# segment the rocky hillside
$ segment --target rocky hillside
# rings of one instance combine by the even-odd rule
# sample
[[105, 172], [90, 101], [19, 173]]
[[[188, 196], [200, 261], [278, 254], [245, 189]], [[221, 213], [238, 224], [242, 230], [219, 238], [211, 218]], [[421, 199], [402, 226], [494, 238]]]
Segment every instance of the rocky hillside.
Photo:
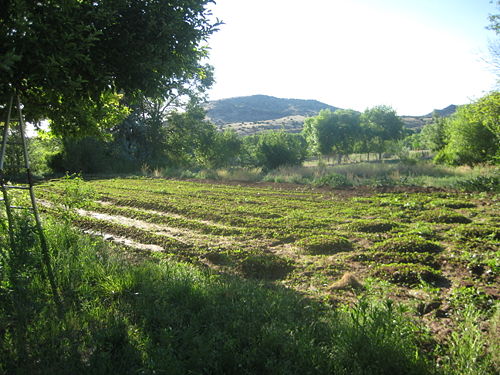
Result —
[[[305, 118], [317, 115], [323, 109], [335, 110], [339, 108], [314, 100], [291, 99], [279, 98], [263, 95], [254, 95], [210, 101], [205, 105], [207, 117], [221, 129], [234, 129], [239, 135], [251, 135], [262, 131], [283, 129], [288, 132], [301, 132]], [[422, 116], [400, 116], [407, 127], [411, 129], [419, 129], [432, 120], [432, 113]], [[457, 106], [451, 105], [443, 109], [435, 111], [442, 116], [448, 116], [455, 112]]]
[[208, 102], [206, 106], [207, 116], [215, 123], [219, 125], [241, 122], [254, 122], [272, 120], [292, 116], [315, 116], [320, 110], [325, 109], [335, 110], [337, 108], [315, 100], [289, 99], [279, 98], [263, 95], [255, 95], [251, 96], [231, 98]]

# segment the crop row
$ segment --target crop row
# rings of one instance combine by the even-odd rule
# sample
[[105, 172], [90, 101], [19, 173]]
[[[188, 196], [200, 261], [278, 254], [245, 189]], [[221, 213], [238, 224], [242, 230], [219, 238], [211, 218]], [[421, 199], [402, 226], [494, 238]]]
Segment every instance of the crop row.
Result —
[[[361, 263], [374, 275], [402, 285], [411, 285], [423, 281], [442, 282], [441, 262], [446, 261], [452, 264], [479, 267], [497, 274], [498, 261], [494, 261], [495, 245], [495, 201], [485, 197], [451, 193], [391, 193], [352, 197], [332, 192], [281, 190], [259, 187], [250, 187], [154, 179], [92, 180], [91, 185], [106, 204], [98, 203], [92, 209], [107, 214], [124, 216], [150, 223], [188, 230], [210, 236], [231, 236], [226, 246], [216, 250], [190, 249], [199, 254], [205, 252], [213, 259], [222, 259], [224, 252], [251, 250], [254, 239], [264, 246], [292, 243], [290, 250], [296, 252], [295, 257], [317, 257], [326, 254], [346, 253], [345, 261]], [[93, 227], [112, 233], [122, 232], [138, 241], [165, 246], [168, 252], [185, 252], [186, 248], [158, 234], [93, 219], [85, 218], [85, 222], [91, 222]], [[258, 269], [256, 262], [266, 263], [269, 269], [276, 269], [276, 263], [285, 264], [281, 259], [271, 257], [267, 249], [262, 255], [257, 248], [255, 255], [248, 263], [254, 265], [243, 269]], [[430, 241], [439, 245], [439, 251], [430, 250], [417, 241]], [[482, 254], [472, 251], [477, 243], [481, 244]], [[63, 191], [57, 181], [49, 189]], [[459, 249], [471, 249], [464, 252]]]

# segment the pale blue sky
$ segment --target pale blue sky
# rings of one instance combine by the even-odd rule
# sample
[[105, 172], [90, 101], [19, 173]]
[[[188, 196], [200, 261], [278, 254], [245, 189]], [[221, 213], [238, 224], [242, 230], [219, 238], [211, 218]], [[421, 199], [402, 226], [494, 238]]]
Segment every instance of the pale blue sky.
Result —
[[490, 0], [217, 0], [212, 7], [214, 15], [225, 22], [209, 42], [211, 49], [210, 62], [215, 68], [216, 83], [210, 93], [210, 99], [215, 99], [256, 94], [263, 94], [291, 98], [316, 99], [335, 106], [360, 110], [380, 104], [392, 105], [401, 115], [420, 115], [451, 104], [465, 104], [483, 95], [495, 87], [495, 75], [484, 61], [488, 55], [488, 40], [495, 37], [494, 33], [485, 29], [488, 23], [488, 14], [498, 12]]

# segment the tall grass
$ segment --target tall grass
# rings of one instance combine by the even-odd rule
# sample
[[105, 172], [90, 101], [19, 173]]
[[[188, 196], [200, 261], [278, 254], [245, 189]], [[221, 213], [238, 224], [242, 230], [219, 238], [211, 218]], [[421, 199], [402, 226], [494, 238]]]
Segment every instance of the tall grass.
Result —
[[5, 240], [5, 227], [1, 226], [0, 309], [0, 374], [68, 374], [72, 373], [117, 374], [157, 373], [180, 374], [421, 374], [432, 373], [432, 366], [418, 354], [416, 328], [392, 304], [363, 301], [353, 308], [342, 310], [326, 309], [290, 291], [257, 282], [209, 273], [187, 264], [131, 258], [100, 240], [81, 235], [63, 224], [52, 222], [46, 226], [58, 284], [63, 300], [63, 315], [59, 319], [46, 281], [40, 271], [38, 245], [28, 220], [22, 218], [16, 231], [17, 246], [11, 250]]
[[479, 191], [500, 192], [500, 172], [498, 166], [456, 167], [447, 167], [434, 164], [428, 161], [420, 161], [414, 160], [404, 161], [392, 160], [383, 162], [365, 162], [336, 165], [328, 165], [320, 163], [308, 166], [283, 166], [265, 173], [259, 168], [248, 168], [238, 167], [223, 169], [203, 169], [194, 171], [179, 169], [163, 169], [144, 173], [149, 176], [160, 177], [218, 180], [222, 181], [291, 183], [319, 186], [328, 186], [335, 188], [350, 186], [417, 186], [456, 189], [467, 191]]

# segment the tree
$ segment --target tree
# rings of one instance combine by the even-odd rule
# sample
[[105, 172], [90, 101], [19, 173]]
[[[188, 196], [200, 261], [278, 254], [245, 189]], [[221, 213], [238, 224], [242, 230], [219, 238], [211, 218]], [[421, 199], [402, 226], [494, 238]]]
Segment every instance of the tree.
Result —
[[335, 111], [327, 110], [321, 110], [318, 116], [306, 119], [304, 125], [303, 134], [313, 153], [326, 156], [336, 154], [340, 163], [342, 156], [351, 153], [355, 144], [359, 140], [360, 132], [360, 113], [350, 110], [339, 110]]
[[216, 30], [218, 23], [210, 21], [206, 6], [212, 0], [151, 0], [147, 1], [127, 0], [99, 0], [91, 1], [69, 0], [33, 1], [27, 0], [3, 0], [0, 7], [0, 106], [5, 106], [13, 92], [21, 95], [28, 120], [48, 118], [54, 131], [60, 134], [96, 133], [124, 118], [124, 103], [134, 103], [140, 95], [155, 98], [164, 98], [182, 93], [192, 80], [203, 83], [211, 83], [211, 69], [199, 62], [208, 52], [201, 44]]
[[433, 113], [433, 122], [429, 123], [424, 126], [421, 132], [421, 136], [424, 146], [433, 151], [439, 151], [445, 147], [446, 143], [446, 130], [445, 132], [446, 119], [437, 115], [436, 113]]
[[242, 149], [242, 141], [235, 131], [229, 129], [222, 132], [216, 131], [214, 126], [214, 131], [212, 143], [209, 147], [203, 150], [203, 158], [200, 158], [200, 162], [206, 166], [212, 168], [216, 168], [225, 167], [236, 164]]
[[287, 133], [283, 131], [268, 131], [262, 133], [250, 136], [244, 138], [243, 143], [243, 164], [262, 167], [267, 170], [274, 169], [287, 165], [300, 165], [305, 159], [307, 152], [307, 144], [304, 138], [299, 134]]
[[[500, 37], [499, 39], [500, 33], [500, 13], [496, 14], [491, 14], [489, 17], [490, 24], [487, 28], [495, 32], [497, 38], [491, 41], [489, 47], [491, 58], [490, 62], [493, 68], [494, 73], [497, 75], [497, 84], [500, 84]], [[500, 0], [497, 0], [496, 2], [499, 12], [500, 10]]]
[[372, 151], [379, 153], [379, 159], [381, 159], [381, 154], [385, 149], [387, 141], [397, 140], [402, 138], [404, 134], [403, 123], [392, 108], [388, 106], [381, 105], [365, 110], [361, 117], [361, 126], [363, 130], [364, 137], [364, 141], [367, 147], [368, 152]]
[[472, 166], [479, 163], [492, 162], [498, 163], [500, 159], [500, 143], [499, 139], [500, 117], [500, 93], [494, 92], [486, 96], [471, 104], [459, 107], [456, 113], [451, 117], [446, 119], [445, 126], [445, 131], [446, 135], [444, 148], [436, 155], [435, 161], [455, 165], [459, 165], [466, 164]]

